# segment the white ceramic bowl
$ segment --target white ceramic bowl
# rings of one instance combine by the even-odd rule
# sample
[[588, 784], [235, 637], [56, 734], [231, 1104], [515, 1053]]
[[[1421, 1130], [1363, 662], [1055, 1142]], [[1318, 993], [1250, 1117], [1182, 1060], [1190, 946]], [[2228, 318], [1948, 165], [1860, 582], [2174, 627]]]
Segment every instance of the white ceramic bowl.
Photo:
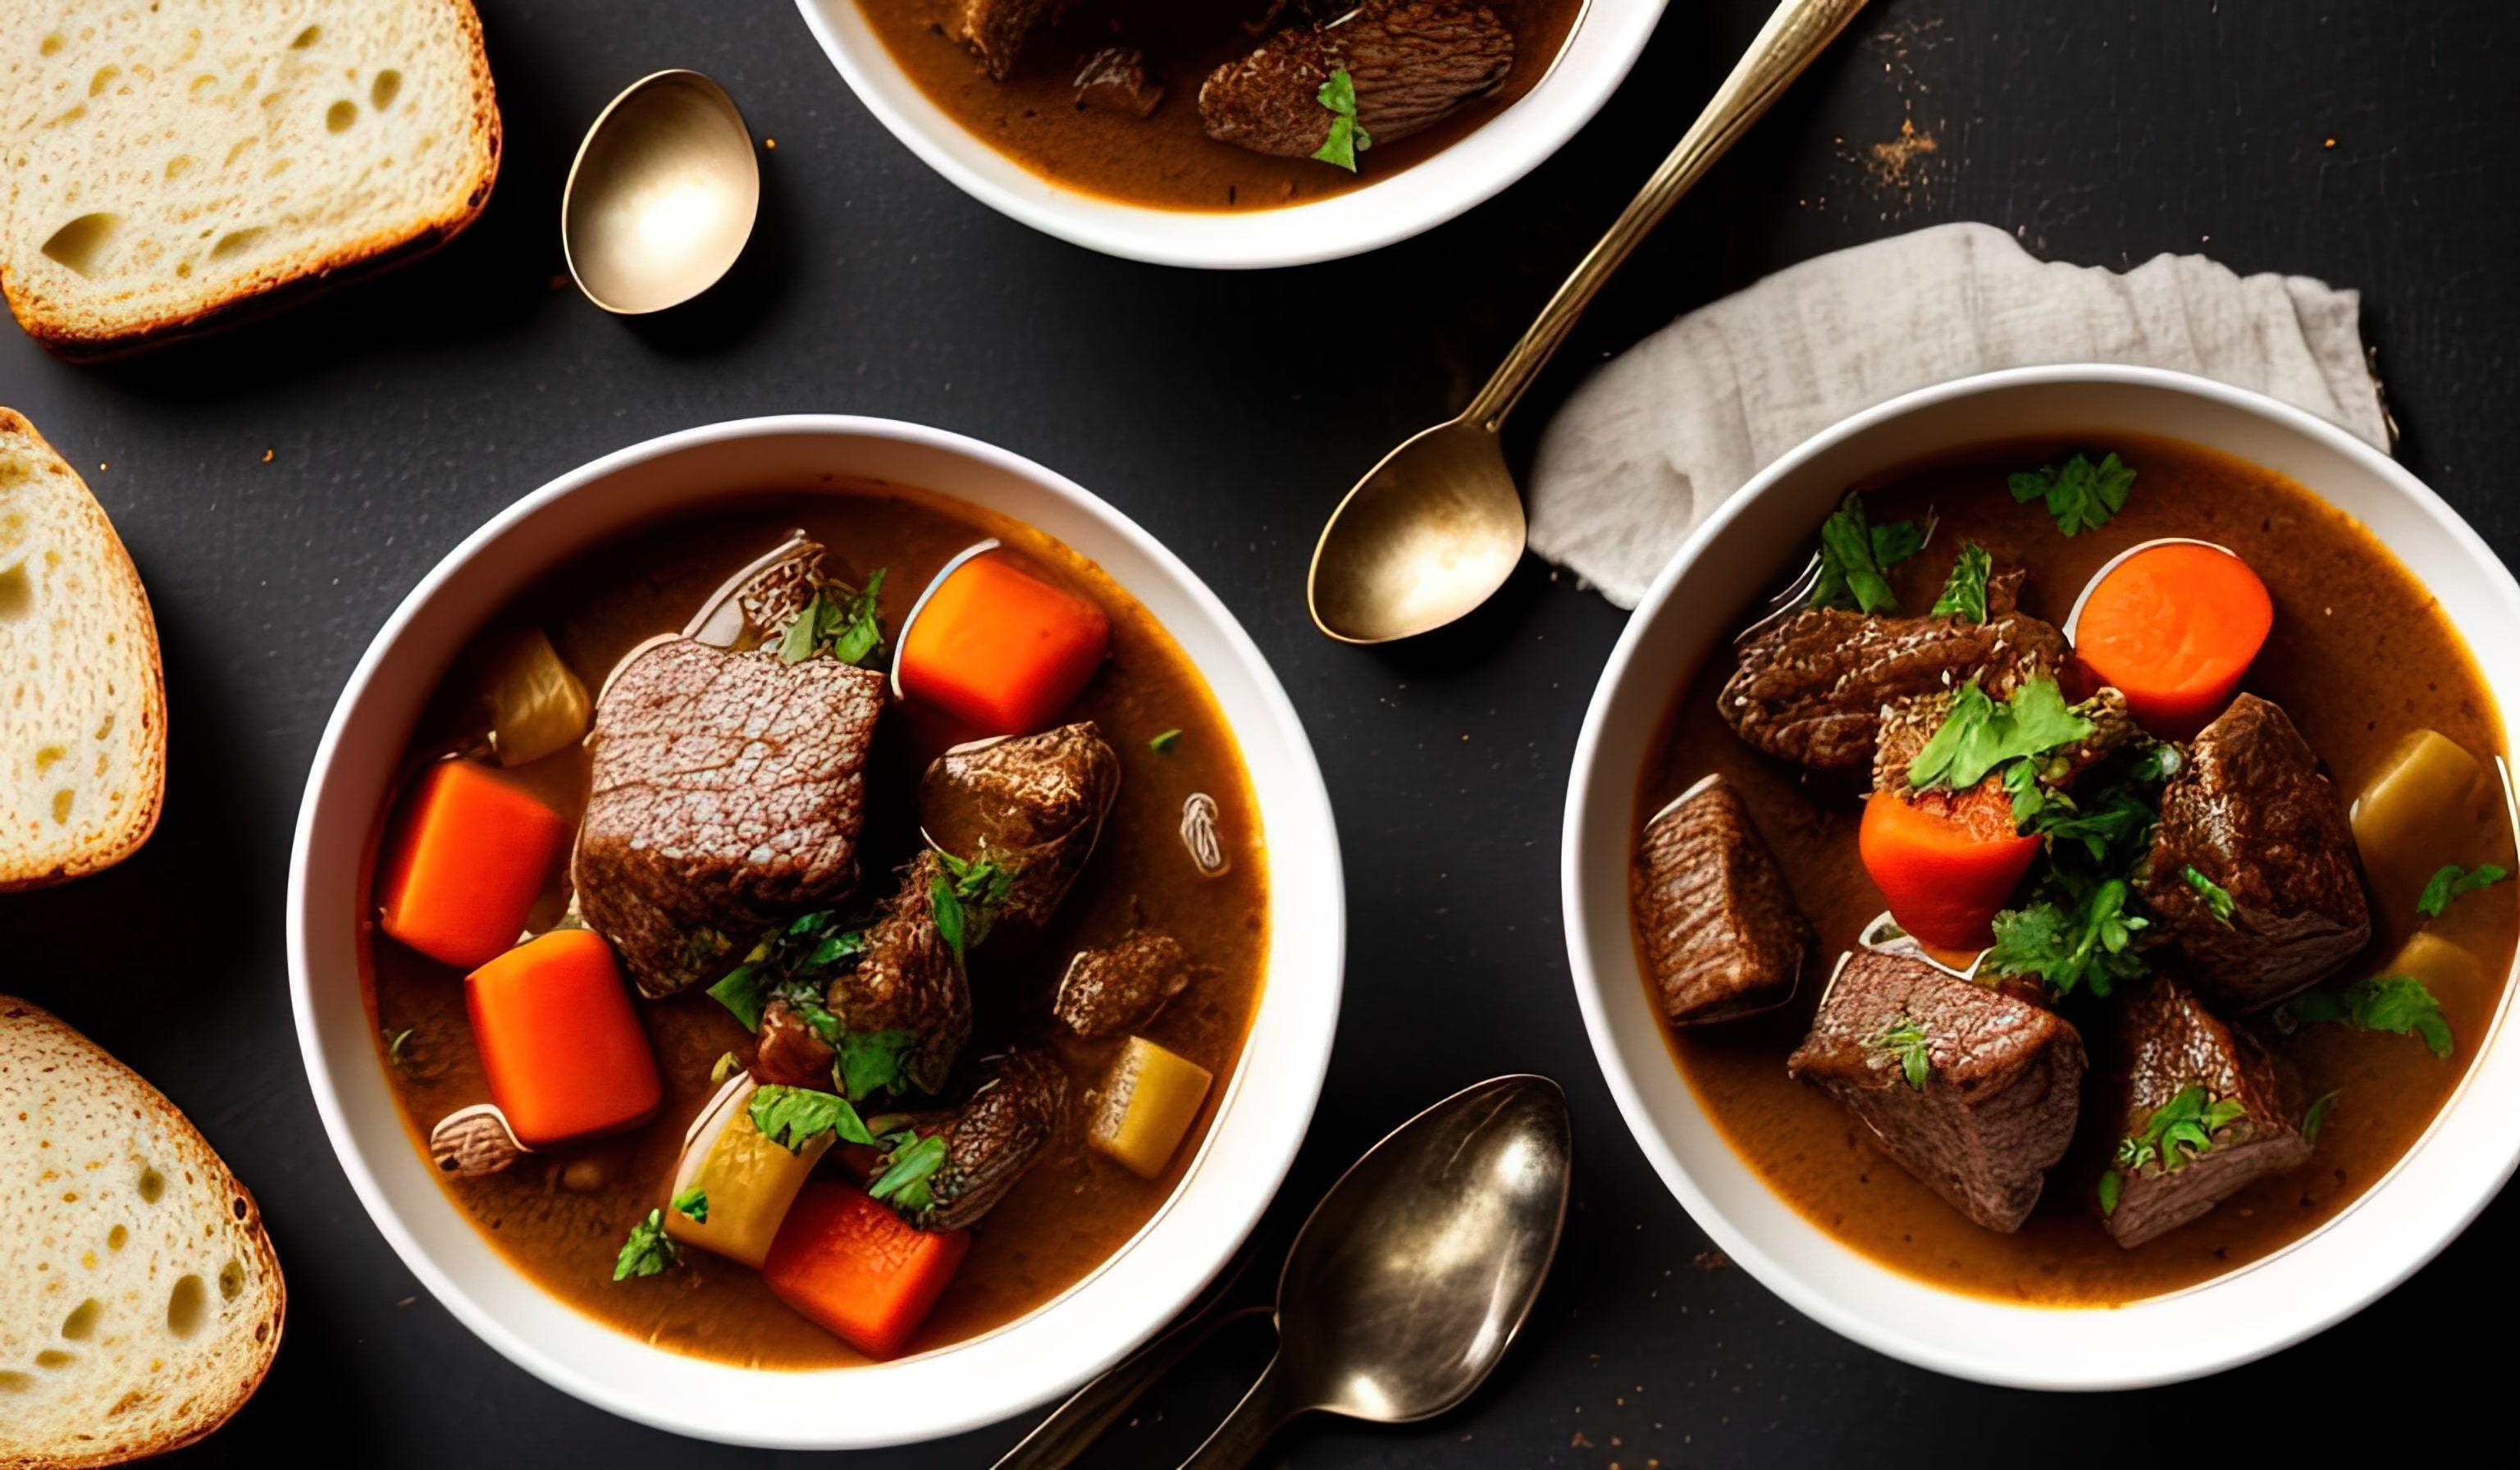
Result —
[[1839, 1243], [1770, 1190], [1721, 1137], [1672, 1060], [1642, 982], [1630, 937], [1628, 878], [1638, 782], [1667, 704], [1747, 602], [1807, 550], [1815, 528], [1848, 485], [1919, 457], [1991, 439], [2056, 434], [2105, 441], [2113, 428], [2189, 439], [2281, 471], [2362, 521], [2433, 591], [2467, 640], [2500, 707], [2520, 712], [2520, 588], [2485, 544], [2440, 498], [2384, 455], [2329, 424], [2265, 397], [2182, 375], [2125, 367], [2057, 366], [2001, 372], [1912, 393], [1858, 415], [1810, 440], [1760, 473], [1690, 537], [1647, 592], [1608, 662], [1579, 737], [1562, 839], [1563, 907], [1573, 979], [1594, 1047], [1631, 1131], [1671, 1190], [1723, 1250], [1792, 1306], [1851, 1339], [1924, 1367], [1990, 1383], [2045, 1389], [2119, 1389], [2191, 1378], [2246, 1361], [2306, 1338], [2368, 1304], [2430, 1259], [2491, 1200], [2520, 1162], [2520, 1044], [2501, 1041], [2510, 989], [2467, 1076], [2432, 1126], [2390, 1173], [2321, 1229], [2268, 1258], [2184, 1291], [2106, 1311], [2025, 1308], [1958, 1295], [1896, 1272]]
[[[1010, 217], [1056, 237], [1113, 255], [1157, 263], [1206, 268], [1275, 267], [1344, 258], [1416, 236], [1493, 197], [1554, 153], [1596, 112], [1628, 74], [1663, 12], [1665, 0], [1589, 0], [1550, 70], [1536, 86], [1458, 144], [1412, 167], [1334, 197], [1282, 208], [1226, 213], [1159, 209], [1117, 201], [1054, 183], [1028, 170], [967, 129], [929, 100], [892, 59], [854, 0], [796, 0], [804, 21], [859, 100], [909, 149], [962, 190]], [[1180, 82], [1171, 106], [1193, 103], [1194, 83]]]
[[[791, 1448], [856, 1448], [925, 1440], [989, 1423], [1052, 1400], [1123, 1356], [1174, 1315], [1227, 1261], [1269, 1203], [1304, 1136], [1326, 1068], [1336, 1019], [1344, 943], [1342, 875], [1327, 792], [1295, 712], [1257, 649], [1221, 602], [1181, 561], [1117, 511], [1073, 483], [1008, 452], [939, 430], [877, 420], [815, 416], [742, 421], [690, 429], [625, 449], [560, 477], [510, 507], [458, 546], [404, 600], [357, 664], [321, 741], [298, 818], [287, 916], [292, 997], [303, 1059], [329, 1136], [365, 1208], [407, 1266], [445, 1307], [501, 1354], [553, 1386], [627, 1418], [714, 1441]], [[415, 717], [457, 650], [511, 596], [564, 559], [640, 523], [727, 495], [810, 487], [836, 474], [914, 484], [1004, 512], [1051, 534], [1099, 564], [1161, 621], [1204, 675], [1241, 745], [1272, 855], [1269, 964], [1246, 1051], [1186, 1180], [1153, 1220], [1102, 1269], [1023, 1318], [976, 1339], [897, 1361], [802, 1375], [742, 1368], [663, 1352], [577, 1314], [512, 1269], [447, 1198], [406, 1133], [377, 1054], [358, 978], [361, 852]]]

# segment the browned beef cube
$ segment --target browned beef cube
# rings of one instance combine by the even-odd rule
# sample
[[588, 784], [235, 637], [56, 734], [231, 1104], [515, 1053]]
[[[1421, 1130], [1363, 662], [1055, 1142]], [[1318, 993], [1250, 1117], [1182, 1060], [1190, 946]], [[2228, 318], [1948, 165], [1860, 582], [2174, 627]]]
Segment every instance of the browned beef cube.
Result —
[[941, 1091], [971, 1032], [971, 1000], [962, 961], [936, 922], [935, 892], [948, 880], [936, 853], [922, 849], [900, 873], [893, 895], [878, 908], [863, 932], [864, 948], [856, 963], [835, 975], [827, 986], [824, 1002], [843, 1031], [863, 1035], [905, 1031], [914, 1039], [903, 1056], [903, 1072], [920, 1091]]
[[1014, 871], [1014, 885], [996, 914], [999, 923], [1013, 931], [1039, 931], [1085, 868], [1119, 790], [1121, 772], [1118, 758], [1091, 722], [1080, 722], [1031, 735], [988, 739], [955, 747], [932, 763], [922, 778], [919, 795], [919, 816], [929, 840], [963, 860], [996, 862]]
[[2064, 638], [2053, 626], [2009, 609], [1979, 625], [1949, 617], [1895, 618], [1810, 607], [1741, 649], [1737, 668], [1719, 695], [1720, 713], [1744, 741], [1769, 754], [1818, 769], [1855, 769], [1872, 762], [1883, 709], [1913, 697], [1940, 695], [1974, 676], [1991, 696], [2003, 699], [2031, 671], [2057, 669], [2067, 653]]
[[1081, 107], [1141, 119], [1150, 116], [1160, 105], [1165, 92], [1164, 82], [1149, 71], [1143, 49], [1132, 46], [1113, 46], [1101, 49], [1085, 60], [1073, 82], [1075, 98]]
[[[1874, 789], [1907, 791], [1909, 766], [1946, 720], [1957, 695], [1946, 691], [1902, 700], [1882, 710], [1873, 760]], [[2055, 753], [2043, 770], [2043, 781], [2053, 788], [2070, 786], [2074, 779], [2140, 735], [2121, 690], [2105, 686], [2074, 708], [2094, 726], [2092, 735]]]
[[643, 994], [660, 997], [726, 972], [769, 924], [846, 898], [858, 878], [858, 843], [865, 819], [865, 765], [885, 690], [882, 674], [820, 657], [788, 665], [767, 652], [730, 653], [687, 638], [665, 638], [632, 651], [602, 691], [593, 720], [591, 790], [571, 864], [580, 912], [589, 925], [611, 942]]
[[1436, 123], [1468, 100], [1496, 90], [1515, 60], [1512, 31], [1492, 11], [1470, 0], [1369, 0], [1326, 25], [1292, 25], [1271, 36], [1246, 57], [1221, 65], [1202, 84], [1197, 103], [1209, 137], [1275, 156], [1309, 157], [1324, 146], [1335, 115], [1320, 102], [1320, 91], [1335, 70], [1348, 71], [1356, 95], [1356, 123], [1375, 145], [1391, 142]]
[[1655, 816], [1641, 840], [1632, 876], [1632, 904], [1651, 984], [1672, 1023], [1688, 1024], [1729, 1019], [1780, 1005], [1791, 997], [1814, 943], [1811, 927], [1796, 908], [1778, 866], [1756, 830], [1738, 794], [1720, 777], [1711, 777]]
[[1182, 943], [1160, 930], [1135, 928], [1107, 947], [1078, 951], [1064, 971], [1053, 1002], [1053, 1016], [1076, 1036], [1089, 1040], [1118, 1036], [1143, 1026], [1192, 982], [1193, 967]]
[[[2254, 1009], [2280, 1000], [2333, 973], [2369, 942], [2370, 924], [2344, 802], [2280, 706], [2245, 692], [2197, 736], [2183, 765], [2166, 787], [2143, 897], [2162, 917], [2162, 931], [2181, 945], [2190, 982], [2207, 1001], [2227, 1010]], [[2183, 875], [2190, 867], [2230, 896], [2228, 920]]]
[[2199, 1153], [2167, 1138], [2152, 1140], [2141, 1163], [2120, 1159], [2116, 1202], [2105, 1218], [2108, 1230], [2122, 1247], [2133, 1248], [2202, 1216], [2225, 1199], [2261, 1179], [2298, 1167], [2313, 1153], [2286, 1105], [2272, 1061], [2252, 1038], [2218, 1019], [2182, 984], [2165, 976], [2151, 981], [2127, 1001], [2121, 1018], [2120, 1047], [2128, 1083], [2124, 1111], [2127, 1135], [2141, 1143], [2157, 1112], [2192, 1087], [2201, 1105], [2236, 1104], [2240, 1111], [2208, 1135], [2212, 1143]]
[[1056, 18], [1067, 0], [962, 0], [951, 32], [973, 51], [992, 79], [1004, 80], [1012, 73], [1027, 39], [1037, 27]]
[[1920, 959], [1860, 950], [1846, 961], [1824, 997], [1810, 1033], [1788, 1061], [1790, 1075], [1814, 1084], [1854, 1112], [1894, 1159], [1980, 1226], [2008, 1233], [2018, 1228], [2039, 1199], [2047, 1171], [2063, 1156], [2074, 1136], [2086, 1057], [2080, 1034], [2052, 1010], [1958, 977]]

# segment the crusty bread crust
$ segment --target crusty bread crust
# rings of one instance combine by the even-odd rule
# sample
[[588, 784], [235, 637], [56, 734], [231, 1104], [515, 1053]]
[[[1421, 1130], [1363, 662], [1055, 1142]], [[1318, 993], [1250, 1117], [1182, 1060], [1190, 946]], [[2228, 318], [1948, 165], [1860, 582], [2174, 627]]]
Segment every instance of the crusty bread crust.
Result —
[[117, 1075], [141, 1101], [167, 1121], [169, 1135], [191, 1157], [204, 1186], [225, 1192], [243, 1204], [245, 1212], [239, 1223], [255, 1255], [259, 1270], [253, 1279], [270, 1282], [269, 1331], [258, 1339], [259, 1357], [249, 1377], [206, 1388], [198, 1416], [187, 1429], [141, 1445], [104, 1445], [77, 1454], [0, 1450], [0, 1470], [93, 1470], [169, 1452], [197, 1443], [221, 1427], [252, 1397], [268, 1374], [285, 1331], [287, 1293], [285, 1278], [255, 1199], [180, 1108], [145, 1079], [57, 1016], [29, 1002], [0, 993], [0, 1024], [32, 1025], [53, 1029], [70, 1047], [90, 1054], [96, 1067]]
[[45, 316], [28, 299], [6, 260], [0, 260], [0, 291], [23, 331], [57, 355], [73, 362], [98, 362], [125, 356], [248, 322], [429, 253], [461, 234], [485, 208], [498, 174], [504, 137], [479, 20], [472, 0], [441, 0], [452, 12], [468, 49], [472, 103], [469, 136], [474, 147], [474, 165], [465, 197], [432, 216], [395, 221], [323, 254], [288, 258], [216, 295], [108, 334]]
[[[167, 717], [160, 647], [153, 607], [135, 565], [110, 519], [71, 466], [71, 478], [81, 491], [81, 511], [99, 541], [111, 549], [114, 568], [141, 612], [138, 635], [146, 639], [146, 659], [151, 675], [142, 700], [150, 736], [142, 775], [147, 795], [110, 844], [75, 852], [49, 869], [26, 867], [0, 851], [0, 893], [50, 886], [111, 868], [140, 848], [154, 832], [162, 809], [165, 783]], [[41, 453], [69, 465], [23, 415], [0, 405], [0, 438], [19, 437], [29, 442]]]

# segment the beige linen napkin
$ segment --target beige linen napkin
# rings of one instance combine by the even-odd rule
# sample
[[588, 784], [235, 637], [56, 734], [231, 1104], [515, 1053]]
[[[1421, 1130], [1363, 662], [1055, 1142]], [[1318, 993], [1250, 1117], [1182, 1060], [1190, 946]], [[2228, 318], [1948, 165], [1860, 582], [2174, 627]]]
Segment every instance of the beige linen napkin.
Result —
[[1811, 434], [1863, 408], [1922, 386], [1997, 368], [2091, 360], [2176, 368], [2289, 401], [2387, 450], [2389, 429], [2359, 333], [2359, 295], [2305, 277], [2242, 276], [2203, 256], [2163, 254], [2127, 273], [2035, 260], [2008, 234], [1979, 223], [1942, 225], [1833, 253], [1790, 268], [1677, 320], [1603, 367], [1575, 391], [1543, 432], [1529, 485], [1530, 547], [1574, 572], [1620, 607], [1633, 607], [1663, 563], [1701, 520], [1759, 469]]

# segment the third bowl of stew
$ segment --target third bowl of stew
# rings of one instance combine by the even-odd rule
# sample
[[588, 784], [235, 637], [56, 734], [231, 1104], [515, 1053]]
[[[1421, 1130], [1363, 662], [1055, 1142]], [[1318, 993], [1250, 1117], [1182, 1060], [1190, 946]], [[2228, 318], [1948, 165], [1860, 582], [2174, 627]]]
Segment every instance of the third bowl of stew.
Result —
[[1906, 396], [1827, 430], [1764, 471], [1690, 539], [1641, 603], [1598, 687], [1579, 744], [1562, 854], [1569, 953], [1591, 1038], [1632, 1130], [1676, 1195], [1726, 1251], [1801, 1311], [1875, 1349], [1957, 1375], [2032, 1388], [2118, 1388], [2197, 1376], [2277, 1349], [2355, 1312], [2426, 1262], [2493, 1197], [2520, 1158], [2520, 1055], [2499, 1040], [2520, 930], [2503, 710], [2520, 690], [2520, 587], [2454, 512], [2383, 454], [2292, 408], [2203, 380], [2137, 368], [2017, 369]]
[[799, 11], [853, 92], [901, 142], [966, 193], [1031, 227], [1112, 255], [1211, 269], [1289, 265], [1351, 256], [1418, 234], [1496, 195], [1563, 146], [1623, 81], [1664, 10], [1662, 0], [1266, 0], [1233, 7], [1142, 0], [798, 0]]
[[1221, 1267], [1266, 1205], [1305, 1130], [1335, 1026], [1342, 927], [1336, 845], [1320, 778], [1293, 711], [1254, 646], [1191, 571], [1107, 505], [1034, 465], [956, 436], [880, 421], [797, 417], [708, 426], [621, 451], [524, 498], [450, 553], [395, 612], [352, 676], [314, 762], [293, 854], [289, 938], [301, 1047], [330, 1136], [369, 1213], [420, 1280], [484, 1340], [550, 1383], [622, 1415], [723, 1442], [826, 1449], [928, 1439], [1010, 1415], [1058, 1395], [1154, 1331]]

